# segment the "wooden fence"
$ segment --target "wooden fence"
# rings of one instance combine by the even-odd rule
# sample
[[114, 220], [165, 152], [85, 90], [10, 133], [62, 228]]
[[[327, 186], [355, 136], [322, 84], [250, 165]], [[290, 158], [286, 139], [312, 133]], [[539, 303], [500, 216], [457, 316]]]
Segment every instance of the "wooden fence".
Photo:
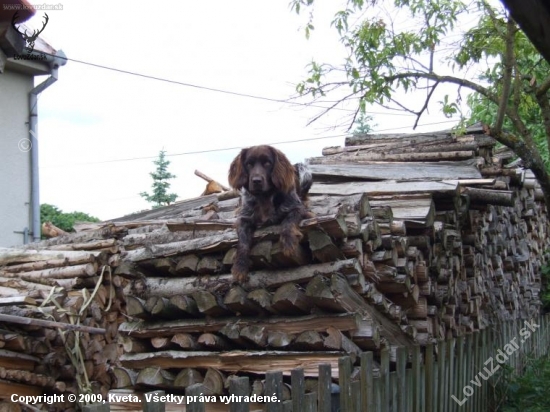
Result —
[[[186, 407], [154, 402], [141, 402], [140, 410], [152, 412], [176, 410], [190, 412], [226, 411], [233, 412], [249, 412], [259, 410], [270, 412], [457, 412], [483, 412], [495, 410], [502, 398], [496, 399], [495, 387], [501, 383], [503, 370], [513, 373], [522, 371], [526, 355], [537, 357], [547, 355], [550, 342], [550, 314], [530, 321], [520, 320], [505, 322], [472, 334], [427, 345], [424, 349], [417, 346], [411, 348], [397, 347], [392, 354], [385, 348], [377, 357], [373, 352], [364, 352], [359, 356], [360, 372], [357, 378], [352, 379], [352, 358], [345, 356], [339, 359], [339, 393], [334, 393], [330, 365], [320, 365], [317, 392], [305, 393], [303, 369], [291, 370], [291, 399], [283, 402], [268, 402], [263, 405], [238, 402], [225, 406], [223, 402], [212, 403], [190, 402]], [[276, 371], [266, 373], [265, 395], [282, 399], [283, 383], [283, 373]], [[250, 396], [250, 386], [248, 376], [231, 379], [229, 394], [237, 396]], [[106, 411], [118, 409], [108, 404], [85, 405], [84, 411]], [[206, 394], [201, 384], [186, 388], [186, 396], [198, 396]], [[136, 410], [121, 406], [120, 410]]]

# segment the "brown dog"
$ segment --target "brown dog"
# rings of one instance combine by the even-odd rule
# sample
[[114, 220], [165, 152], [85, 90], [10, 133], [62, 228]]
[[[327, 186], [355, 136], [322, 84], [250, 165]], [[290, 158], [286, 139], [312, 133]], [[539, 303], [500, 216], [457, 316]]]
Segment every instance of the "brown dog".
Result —
[[229, 172], [229, 183], [233, 188], [241, 190], [242, 205], [237, 222], [238, 243], [236, 257], [232, 269], [232, 273], [235, 281], [242, 283], [247, 280], [249, 268], [249, 260], [248, 256], [251, 246], [254, 232], [258, 227], [282, 223], [282, 229], [280, 237], [283, 253], [288, 256], [296, 249], [302, 236], [297, 225], [303, 218], [309, 216], [304, 203], [312, 183], [312, 175], [307, 166], [300, 163], [293, 166], [282, 152], [270, 146], [262, 145], [245, 149], [233, 160]]

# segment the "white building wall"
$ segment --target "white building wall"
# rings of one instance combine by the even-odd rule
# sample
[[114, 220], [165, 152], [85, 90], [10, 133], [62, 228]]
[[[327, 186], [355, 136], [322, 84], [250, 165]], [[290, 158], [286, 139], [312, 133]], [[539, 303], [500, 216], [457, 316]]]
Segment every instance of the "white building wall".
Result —
[[31, 167], [28, 137], [28, 124], [29, 119], [28, 94], [33, 87], [33, 80], [32, 76], [6, 70], [0, 76], [0, 247], [13, 246], [23, 244], [23, 229], [31, 227], [31, 194], [30, 180]]

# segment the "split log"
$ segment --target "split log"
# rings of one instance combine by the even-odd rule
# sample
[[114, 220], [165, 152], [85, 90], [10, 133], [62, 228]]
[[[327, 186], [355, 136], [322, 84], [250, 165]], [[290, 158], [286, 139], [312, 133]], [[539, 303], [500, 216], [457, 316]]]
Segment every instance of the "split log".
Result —
[[324, 232], [317, 229], [313, 229], [308, 232], [308, 240], [310, 249], [314, 257], [320, 262], [328, 262], [345, 259], [343, 252], [333, 243], [331, 238]]
[[340, 350], [348, 354], [352, 353], [358, 356], [362, 353], [362, 350], [351, 340], [344, 335], [337, 329], [331, 326], [327, 328], [327, 336], [324, 340], [325, 347], [330, 350]]
[[235, 313], [243, 315], [252, 315], [259, 314], [264, 312], [263, 308], [252, 300], [248, 298], [248, 294], [242, 287], [238, 286], [233, 286], [229, 291], [224, 298], [224, 303], [229, 309]]
[[311, 302], [303, 291], [301, 291], [294, 283], [288, 283], [283, 285], [277, 289], [273, 296], [272, 307], [277, 311], [284, 314], [291, 314], [302, 313], [306, 314], [310, 312], [313, 306]]
[[143, 385], [149, 387], [166, 388], [166, 389], [174, 387], [174, 383], [176, 376], [166, 370], [156, 367], [146, 367], [139, 372], [136, 382], [136, 385]]
[[186, 333], [179, 333], [174, 335], [171, 339], [172, 343], [176, 344], [185, 350], [198, 350], [200, 346], [197, 341], [197, 340], [193, 335]]
[[214, 351], [225, 351], [233, 349], [232, 345], [227, 340], [220, 336], [216, 335], [212, 333], [202, 333], [197, 340], [197, 341], [201, 346], [207, 349]]
[[204, 379], [203, 375], [197, 370], [193, 368], [185, 368], [180, 371], [177, 375], [174, 382], [174, 388], [186, 388], [195, 384], [202, 383]]
[[133, 388], [136, 384], [136, 380], [139, 372], [130, 369], [119, 367], [114, 367], [113, 372], [115, 376], [115, 382], [114, 388], [118, 389], [123, 388]]

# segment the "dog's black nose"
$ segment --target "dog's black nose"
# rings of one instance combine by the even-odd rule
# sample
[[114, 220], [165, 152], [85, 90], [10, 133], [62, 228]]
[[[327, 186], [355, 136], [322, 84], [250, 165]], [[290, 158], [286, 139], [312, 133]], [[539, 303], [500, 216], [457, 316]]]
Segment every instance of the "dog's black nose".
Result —
[[261, 177], [253, 177], [252, 180], [253, 185], [258, 186], [262, 184], [262, 180]]

